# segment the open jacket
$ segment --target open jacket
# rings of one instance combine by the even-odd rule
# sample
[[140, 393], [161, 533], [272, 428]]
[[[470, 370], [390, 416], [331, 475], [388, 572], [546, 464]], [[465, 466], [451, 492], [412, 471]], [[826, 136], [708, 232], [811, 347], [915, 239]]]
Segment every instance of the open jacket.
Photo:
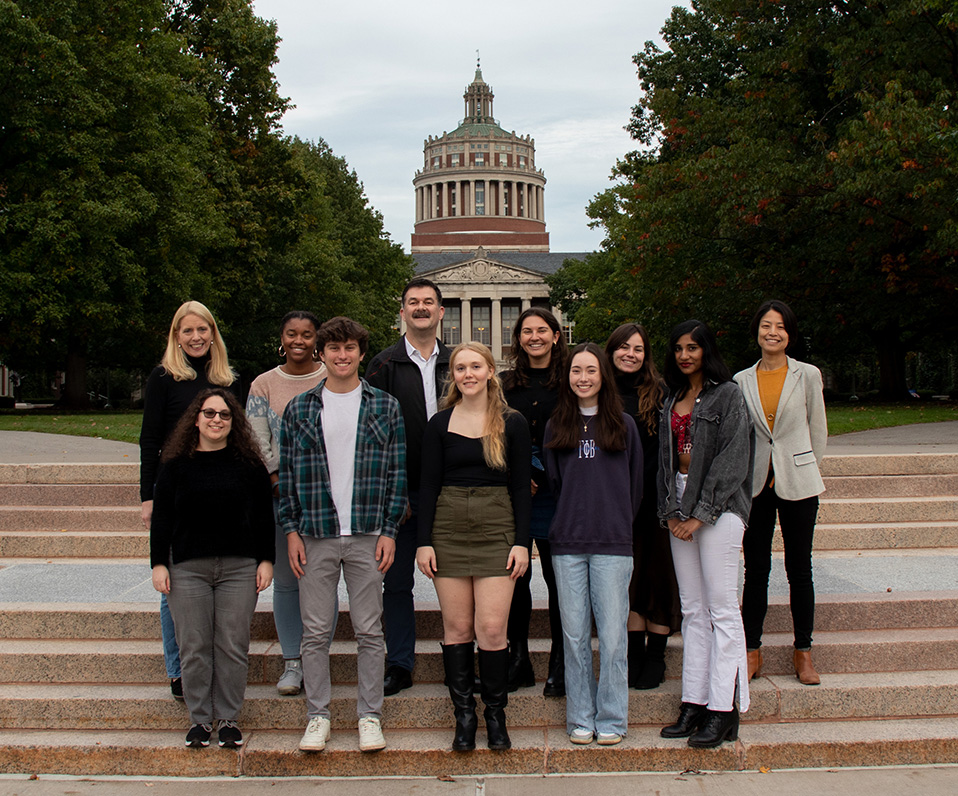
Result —
[[759, 394], [757, 372], [758, 364], [737, 373], [734, 378], [742, 390], [754, 424], [756, 440], [754, 473], [752, 483], [752, 495], [756, 496], [761, 492], [768, 478], [770, 464], [775, 476], [774, 491], [781, 499], [793, 501], [818, 495], [826, 490], [819, 468], [826, 449], [827, 430], [821, 371], [814, 366], [787, 357], [787, 372], [775, 415], [774, 431], [770, 430]]
[[663, 524], [674, 517], [683, 520], [693, 517], [712, 526], [724, 512], [732, 512], [747, 524], [751, 505], [751, 491], [754, 454], [754, 429], [742, 393], [736, 384], [730, 381], [718, 384], [707, 382], [697, 398], [691, 414], [692, 451], [687, 483], [681, 503], [676, 499], [675, 476], [678, 471], [678, 456], [671, 428], [671, 415], [676, 399], [675, 392], [669, 395], [662, 410], [659, 429], [658, 514]]

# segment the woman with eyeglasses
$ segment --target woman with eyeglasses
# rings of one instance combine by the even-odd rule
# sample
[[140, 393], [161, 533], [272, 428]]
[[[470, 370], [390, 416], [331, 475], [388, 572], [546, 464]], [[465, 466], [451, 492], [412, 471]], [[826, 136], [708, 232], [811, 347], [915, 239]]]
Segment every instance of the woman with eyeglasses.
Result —
[[276, 685], [280, 695], [295, 695], [301, 692], [303, 680], [301, 657], [302, 627], [299, 598], [299, 582], [292, 570], [286, 550], [286, 535], [278, 521], [279, 441], [281, 421], [286, 406], [292, 398], [317, 386], [326, 375], [326, 368], [319, 360], [317, 333], [321, 323], [311, 312], [295, 310], [288, 313], [281, 321], [279, 355], [285, 362], [255, 378], [251, 385], [246, 407], [247, 417], [260, 447], [273, 487], [277, 558], [274, 569], [273, 616], [284, 660], [284, 670]]
[[[165, 350], [159, 366], [152, 371], [146, 384], [140, 440], [140, 480], [141, 516], [146, 529], [150, 531], [154, 497], [154, 487], [160, 467], [161, 452], [167, 439], [191, 402], [201, 391], [214, 387], [234, 388], [237, 377], [229, 365], [227, 351], [212, 313], [205, 305], [196, 301], [187, 301], [178, 308], [171, 322]], [[165, 664], [173, 698], [183, 700], [180, 658], [175, 636], [174, 624], [165, 595], [161, 595], [160, 614]]]
[[244, 741], [236, 723], [244, 698], [247, 679], [250, 627], [259, 593], [271, 584], [275, 551], [270, 480], [253, 434], [237, 400], [224, 388], [203, 390], [192, 402], [164, 446], [163, 463], [156, 486], [150, 537], [153, 588], [166, 595], [173, 615], [181, 655], [184, 693], [192, 724], [186, 738], [186, 746], [199, 749], [209, 745], [214, 722], [218, 722], [218, 742], [221, 747], [238, 748]]

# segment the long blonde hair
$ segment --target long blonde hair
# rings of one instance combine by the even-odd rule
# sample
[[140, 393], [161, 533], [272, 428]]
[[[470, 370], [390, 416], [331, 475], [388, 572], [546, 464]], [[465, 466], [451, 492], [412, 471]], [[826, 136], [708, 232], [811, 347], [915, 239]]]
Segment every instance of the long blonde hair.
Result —
[[443, 400], [443, 408], [452, 408], [462, 401], [462, 396], [455, 382], [453, 375], [456, 359], [462, 352], [468, 350], [479, 354], [491, 369], [491, 375], [487, 383], [487, 408], [483, 435], [481, 439], [484, 459], [489, 468], [500, 470], [506, 470], [505, 418], [514, 412], [508, 405], [504, 396], [501, 383], [495, 371], [495, 361], [489, 348], [482, 343], [473, 341], [460, 344], [451, 352], [449, 364], [449, 384]]
[[227, 351], [212, 313], [204, 304], [196, 301], [187, 301], [179, 307], [173, 317], [169, 331], [167, 345], [160, 364], [163, 369], [177, 381], [195, 380], [197, 375], [177, 341], [177, 335], [183, 319], [188, 315], [196, 315], [209, 325], [211, 330], [210, 361], [207, 367], [207, 375], [210, 382], [220, 386], [229, 386], [238, 378], [229, 365]]

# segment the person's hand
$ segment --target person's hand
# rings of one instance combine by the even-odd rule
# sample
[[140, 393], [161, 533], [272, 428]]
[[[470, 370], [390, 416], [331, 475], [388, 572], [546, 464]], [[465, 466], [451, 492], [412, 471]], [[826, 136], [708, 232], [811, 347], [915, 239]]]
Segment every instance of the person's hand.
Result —
[[525, 574], [529, 566], [529, 551], [527, 547], [520, 545], [516, 545], [511, 548], [507, 563], [507, 570], [511, 570], [511, 580], [516, 580]]
[[686, 541], [691, 541], [693, 533], [697, 531], [702, 527], [704, 523], [698, 519], [692, 518], [681, 520], [675, 518], [668, 520], [669, 531], [677, 538]]
[[256, 583], [257, 593], [261, 592], [270, 586], [273, 578], [273, 566], [272, 562], [264, 560], [259, 563], [256, 572]]
[[538, 490], [538, 486], [535, 481], [536, 480], [532, 480], [531, 483], [531, 492], [532, 496], [535, 496]]
[[152, 568], [152, 584], [155, 590], [166, 595], [170, 593], [170, 576], [169, 569], [164, 565], [157, 565]]
[[396, 543], [394, 539], [381, 534], [377, 543], [376, 550], [376, 561], [379, 562], [378, 571], [384, 573], [388, 571], [394, 560], [395, 555]]
[[430, 546], [422, 546], [417, 549], [416, 560], [418, 569], [431, 580], [437, 571], [437, 562], [434, 547]]
[[300, 535], [294, 532], [286, 535], [290, 567], [297, 580], [303, 576], [306, 563], [306, 556], [304, 543]]
[[270, 476], [273, 497], [280, 497], [279, 484], [279, 478], [278, 473], [271, 473]]
[[153, 509], [153, 500], [143, 501], [141, 507], [141, 519], [147, 531], [149, 531], [151, 527], [151, 521]]

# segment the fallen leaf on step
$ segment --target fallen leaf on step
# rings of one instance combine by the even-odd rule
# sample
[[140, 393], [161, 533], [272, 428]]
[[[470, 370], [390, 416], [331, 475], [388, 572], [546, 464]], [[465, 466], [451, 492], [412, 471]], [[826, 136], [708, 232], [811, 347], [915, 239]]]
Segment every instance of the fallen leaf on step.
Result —
[[770, 773], [771, 769], [770, 768], [765, 766], [760, 766], [759, 771], [760, 773], [765, 774]]

